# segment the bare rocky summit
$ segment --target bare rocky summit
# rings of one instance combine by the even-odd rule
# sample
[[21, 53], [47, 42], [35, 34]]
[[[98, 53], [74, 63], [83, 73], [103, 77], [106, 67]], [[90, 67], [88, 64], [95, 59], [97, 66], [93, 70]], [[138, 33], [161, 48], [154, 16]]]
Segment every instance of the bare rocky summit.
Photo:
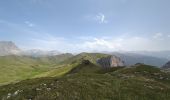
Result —
[[0, 41], [0, 56], [13, 55], [20, 53], [20, 50], [13, 42], [9, 41]]
[[14, 55], [18, 55], [21, 56], [21, 55], [28, 56], [38, 57], [45, 56], [53, 56], [61, 54], [60, 52], [55, 50], [51, 51], [45, 51], [37, 49], [25, 50], [23, 50], [16, 46], [15, 43], [14, 43], [11, 41], [0, 41], [0, 56]]
[[107, 56], [109, 57], [105, 57], [97, 60], [97, 63], [103, 67], [106, 68], [114, 67], [118, 67], [125, 66], [124, 61], [122, 61], [119, 57], [115, 56]]

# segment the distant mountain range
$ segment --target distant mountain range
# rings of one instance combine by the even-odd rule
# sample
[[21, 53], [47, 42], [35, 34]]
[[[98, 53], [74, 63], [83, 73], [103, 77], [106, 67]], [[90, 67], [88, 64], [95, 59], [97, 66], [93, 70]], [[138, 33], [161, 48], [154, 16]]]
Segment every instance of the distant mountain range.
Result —
[[37, 49], [31, 49], [33, 50], [28, 50], [20, 52], [20, 55], [32, 56], [35, 57], [48, 56], [53, 56], [61, 54], [60, 52], [55, 50], [49, 51], [45, 51]]
[[[125, 62], [125, 65], [129, 66], [138, 63], [142, 63], [155, 66], [161, 67], [166, 63], [170, 60], [169, 59], [170, 51], [150, 52], [134, 51], [132, 52], [104, 52], [104, 54], [114, 55], [118, 57]], [[62, 53], [56, 50], [50, 51], [45, 51], [37, 49], [27, 50], [23, 50], [18, 47], [11, 41], [0, 41], [0, 56], [14, 55], [25, 56], [38, 57], [53, 56], [62, 54]], [[85, 55], [90, 57], [92, 55], [90, 54]], [[83, 54], [84, 53], [80, 54], [83, 55]], [[92, 61], [95, 62], [97, 61]], [[86, 54], [85, 52], [84, 54]], [[77, 57], [79, 57], [78, 55]], [[73, 60], [72, 58], [71, 60]]]
[[144, 55], [155, 57], [161, 58], [165, 58], [170, 60], [170, 51], [132, 51], [128, 53], [134, 53]]
[[16, 46], [15, 43], [14, 43], [11, 41], [0, 41], [0, 56], [15, 55], [20, 55], [31, 56], [35, 57], [46, 56], [53, 56], [61, 54], [60, 52], [55, 50], [51, 51], [45, 51], [37, 49], [27, 50], [23, 50]]
[[137, 63], [143, 63], [149, 65], [161, 67], [170, 60], [167, 60], [169, 59], [156, 57], [145, 55], [143, 55], [135, 53], [124, 53], [114, 52], [109, 54], [115, 55], [119, 57], [124, 61], [125, 61], [125, 65], [129, 66], [133, 65]]

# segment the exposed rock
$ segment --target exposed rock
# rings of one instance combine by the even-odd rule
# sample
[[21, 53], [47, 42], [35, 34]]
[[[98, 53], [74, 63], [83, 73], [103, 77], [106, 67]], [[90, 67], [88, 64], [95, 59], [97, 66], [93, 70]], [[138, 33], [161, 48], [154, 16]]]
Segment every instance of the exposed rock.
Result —
[[0, 56], [13, 55], [20, 53], [20, 50], [13, 42], [9, 41], [0, 41]]
[[58, 51], [57, 50], [47, 51], [37, 49], [27, 50], [22, 50], [17, 47], [16, 45], [14, 45], [16, 44], [11, 41], [0, 41], [0, 56], [15, 55], [17, 55], [22, 56], [20, 55], [29, 56], [37, 57], [48, 56], [54, 56], [62, 54], [63, 53], [61, 53]]
[[166, 63], [162, 68], [165, 69], [170, 69], [170, 61]]
[[106, 68], [114, 67], [118, 67], [125, 66], [124, 61], [122, 61], [119, 57], [115, 56], [107, 56], [109, 57], [105, 57], [97, 60], [97, 63], [103, 67]]
[[133, 53], [123, 52], [115, 52], [111, 53], [107, 53], [113, 55], [114, 55], [118, 57], [120, 57], [121, 60], [125, 61], [125, 65], [130, 66], [135, 65], [137, 63], [143, 63], [147, 65], [157, 66], [158, 67], [162, 67], [162, 65], [169, 61], [168, 59], [161, 57], [162, 58], [157, 57], [159, 58], [153, 56], [145, 55], [141, 55], [137, 53]]

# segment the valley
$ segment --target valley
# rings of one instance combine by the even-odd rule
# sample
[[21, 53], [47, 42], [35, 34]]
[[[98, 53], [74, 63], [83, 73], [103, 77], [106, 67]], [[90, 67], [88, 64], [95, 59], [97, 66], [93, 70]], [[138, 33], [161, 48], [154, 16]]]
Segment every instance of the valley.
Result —
[[170, 100], [170, 17], [170, 0], [0, 0], [0, 100]]

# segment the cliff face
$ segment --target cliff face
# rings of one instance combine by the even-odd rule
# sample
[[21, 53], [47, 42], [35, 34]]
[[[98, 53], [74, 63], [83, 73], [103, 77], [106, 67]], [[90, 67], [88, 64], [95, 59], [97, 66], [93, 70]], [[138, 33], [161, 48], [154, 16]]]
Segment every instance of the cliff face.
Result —
[[116, 56], [109, 56], [107, 57], [96, 60], [98, 61], [96, 62], [104, 68], [117, 67], [125, 66], [124, 62], [118, 57]]

